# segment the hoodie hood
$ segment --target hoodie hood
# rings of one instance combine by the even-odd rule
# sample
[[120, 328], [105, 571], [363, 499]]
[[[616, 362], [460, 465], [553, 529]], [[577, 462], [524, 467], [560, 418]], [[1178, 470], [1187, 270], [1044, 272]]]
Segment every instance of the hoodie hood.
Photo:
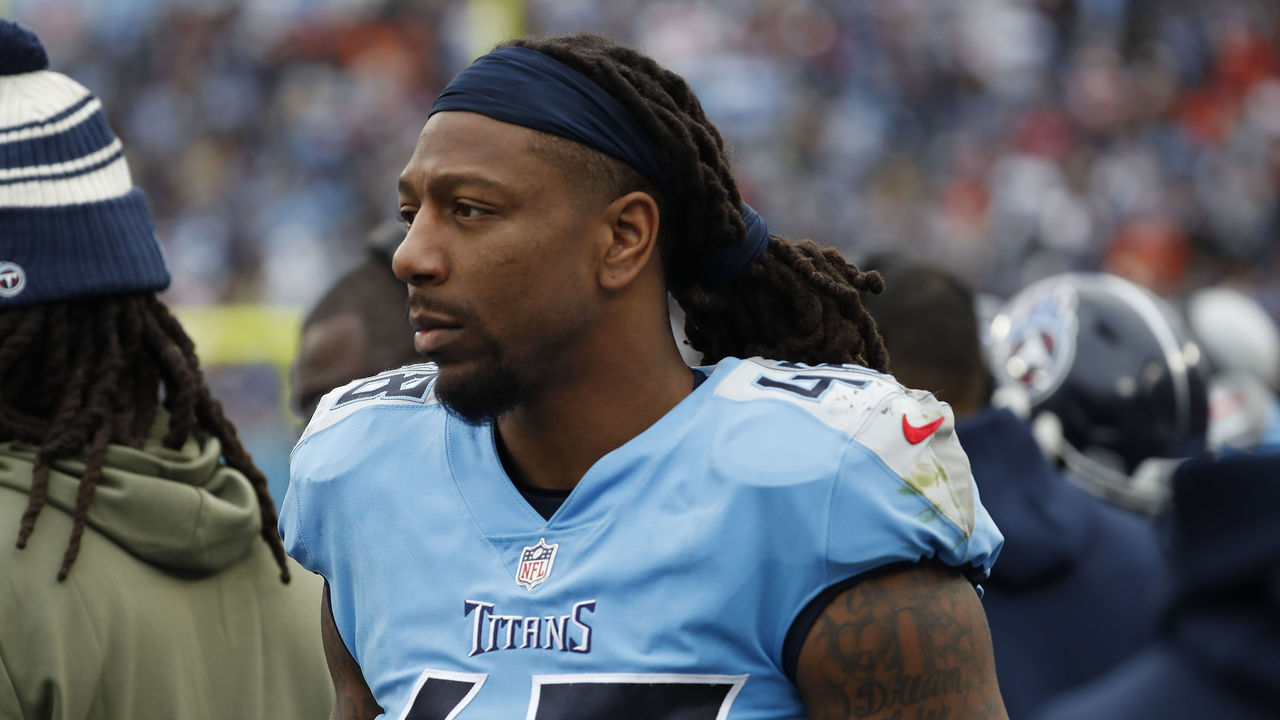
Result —
[[983, 504], [1006, 538], [1005, 546], [986, 584], [992, 587], [1025, 588], [1045, 583], [1069, 570], [1086, 551], [1096, 520], [1085, 493], [1071, 485], [1046, 461], [1027, 424], [1007, 410], [987, 407], [957, 422], [956, 432], [969, 459]]
[[1268, 707], [1280, 707], [1280, 489], [1280, 456], [1234, 456], [1217, 460], [1204, 459], [1185, 462], [1174, 479], [1173, 532], [1176, 592], [1169, 625], [1172, 638], [1200, 667], [1226, 685], [1262, 701]]
[[[241, 559], [258, 537], [262, 524], [254, 488], [246, 477], [220, 463], [221, 445], [215, 438], [189, 438], [182, 447], [173, 451], [162, 446], [159, 439], [168, 422], [164, 416], [158, 417], [151, 434], [140, 450], [114, 444], [108, 447], [105, 466], [87, 513], [88, 524], [134, 555], [151, 564], [172, 569], [208, 573], [219, 571]], [[57, 511], [73, 514], [79, 483], [85, 469], [83, 457], [56, 460], [50, 472], [46, 512]], [[0, 485], [25, 494], [30, 490], [37, 447], [24, 442], [0, 443]], [[34, 532], [41, 532], [38, 518]]]

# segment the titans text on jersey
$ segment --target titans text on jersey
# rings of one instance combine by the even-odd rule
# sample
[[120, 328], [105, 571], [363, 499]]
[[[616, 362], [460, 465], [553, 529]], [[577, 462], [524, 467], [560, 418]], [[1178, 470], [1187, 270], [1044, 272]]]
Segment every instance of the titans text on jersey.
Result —
[[468, 656], [500, 650], [521, 649], [540, 649], [589, 653], [591, 649], [591, 627], [584, 618], [585, 613], [595, 611], [596, 600], [575, 602], [569, 613], [561, 616], [526, 616], [498, 614], [493, 603], [466, 599], [464, 615], [474, 615], [471, 649]]
[[329, 581], [334, 622], [387, 717], [408, 720], [519, 718], [529, 720], [644, 719], [674, 716], [712, 720], [803, 718], [805, 714], [793, 681], [796, 620], [823, 591], [882, 566], [935, 559], [981, 579], [1003, 541], [980, 503], [947, 406], [926, 393], [904, 389], [889, 377], [855, 366], [811, 366], [762, 360], [729, 359], [697, 371], [707, 379], [657, 423], [595, 463], [549, 520], [527, 503], [502, 469], [491, 425], [469, 425], [446, 413], [432, 396], [432, 366], [412, 366], [355, 382], [326, 395], [295, 450], [279, 527], [290, 555]]

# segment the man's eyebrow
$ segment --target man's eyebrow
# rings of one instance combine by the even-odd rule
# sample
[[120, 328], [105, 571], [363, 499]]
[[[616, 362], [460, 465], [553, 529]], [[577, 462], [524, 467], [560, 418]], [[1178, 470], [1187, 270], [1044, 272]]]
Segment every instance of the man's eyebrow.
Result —
[[[510, 190], [509, 185], [486, 175], [463, 171], [454, 171], [431, 175], [426, 180], [426, 190], [430, 193], [437, 193], [446, 192], [461, 185], [478, 186], [488, 189], [501, 190]], [[412, 197], [418, 197], [421, 184], [402, 176], [398, 182], [398, 190], [401, 195]]]

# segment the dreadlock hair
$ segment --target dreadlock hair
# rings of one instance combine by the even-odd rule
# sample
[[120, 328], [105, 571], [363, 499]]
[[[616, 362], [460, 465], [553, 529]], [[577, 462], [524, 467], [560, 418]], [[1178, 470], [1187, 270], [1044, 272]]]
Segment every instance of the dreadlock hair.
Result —
[[724, 142], [687, 83], [640, 52], [591, 33], [517, 39], [504, 44], [542, 52], [587, 77], [626, 107], [660, 151], [668, 187], [666, 195], [655, 192], [635, 171], [595, 150], [586, 150], [625, 170], [607, 173], [618, 179], [618, 194], [643, 187], [653, 194], [662, 212], [659, 247], [669, 286], [682, 288], [677, 299], [685, 314], [685, 334], [705, 364], [730, 356], [758, 356], [810, 363], [856, 363], [881, 371], [888, 370], [888, 356], [873, 319], [861, 306], [860, 292], [880, 293], [884, 286], [879, 273], [860, 271], [836, 250], [772, 234], [764, 254], [740, 276], [714, 288], [698, 283], [697, 268], [713, 249], [742, 241], [746, 229], [741, 216], [741, 199]]
[[225, 462], [248, 477], [255, 491], [263, 524], [261, 533], [279, 566], [281, 582], [290, 582], [283, 545], [276, 529], [277, 518], [264, 475], [254, 464], [203, 378], [192, 342], [179, 323], [152, 292], [98, 298], [61, 301], [0, 311], [0, 437], [38, 445], [27, 507], [21, 519], [17, 548], [24, 548], [46, 503], [50, 470], [55, 459], [84, 456], [86, 465], [78, 487], [71, 536], [57, 578], [64, 581], [78, 554], [88, 512], [111, 443], [138, 448], [146, 441], [161, 402], [159, 390], [163, 388], [163, 406], [169, 414], [168, 430], [161, 444], [175, 450], [200, 429], [219, 439]]

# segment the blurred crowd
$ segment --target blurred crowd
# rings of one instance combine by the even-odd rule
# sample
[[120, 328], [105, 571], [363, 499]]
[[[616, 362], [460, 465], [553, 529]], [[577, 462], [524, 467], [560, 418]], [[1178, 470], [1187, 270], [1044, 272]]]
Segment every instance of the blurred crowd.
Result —
[[[1171, 297], [1206, 284], [1230, 283], [1256, 297], [1274, 316], [1280, 309], [1280, 211], [1280, 6], [1266, 0], [848, 0], [704, 0], [697, 2], [530, 0], [523, 4], [525, 32], [596, 30], [637, 45], [688, 78], [733, 147], [747, 197], [783, 235], [812, 237], [854, 255], [889, 248], [939, 260], [981, 291], [1004, 296], [1030, 281], [1061, 270], [1110, 269]], [[306, 304], [357, 259], [363, 233], [395, 212], [394, 183], [441, 82], [469, 61], [465, 26], [475, 18], [462, 0], [141, 0], [14, 0], [16, 17], [41, 31], [57, 64], [101, 96], [113, 98], [111, 122], [125, 140], [136, 181], [148, 192], [176, 273], [172, 300], [181, 303], [258, 302]]]

